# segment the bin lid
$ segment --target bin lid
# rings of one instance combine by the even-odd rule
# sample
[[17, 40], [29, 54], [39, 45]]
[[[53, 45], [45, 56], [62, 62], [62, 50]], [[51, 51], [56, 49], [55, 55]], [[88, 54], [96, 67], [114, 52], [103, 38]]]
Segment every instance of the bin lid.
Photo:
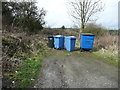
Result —
[[53, 38], [54, 36], [53, 35], [49, 35], [48, 38]]
[[62, 35], [56, 35], [53, 37], [65, 37]]
[[94, 34], [90, 33], [83, 33], [80, 35], [89, 36], [96, 36]]
[[74, 36], [68, 36], [65, 38], [72, 39], [76, 39], [76, 37]]
[[64, 36], [66, 38], [70, 36]]

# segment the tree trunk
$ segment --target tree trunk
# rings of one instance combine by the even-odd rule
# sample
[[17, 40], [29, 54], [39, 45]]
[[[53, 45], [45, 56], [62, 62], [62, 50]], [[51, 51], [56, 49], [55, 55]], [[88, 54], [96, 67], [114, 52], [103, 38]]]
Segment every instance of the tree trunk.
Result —
[[81, 25], [80, 32], [81, 34], [84, 30], [85, 26], [83, 23]]

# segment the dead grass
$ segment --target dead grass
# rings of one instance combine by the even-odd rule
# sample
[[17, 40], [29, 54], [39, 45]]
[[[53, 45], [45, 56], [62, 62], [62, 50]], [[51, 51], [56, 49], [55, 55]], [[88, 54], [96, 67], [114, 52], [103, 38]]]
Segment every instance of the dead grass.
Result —
[[94, 47], [96, 47], [101, 50], [102, 53], [112, 53], [110, 54], [115, 56], [118, 55], [118, 35], [111, 35], [110, 33], [106, 33], [106, 34], [100, 37], [96, 37], [95, 40]]
[[98, 49], [93, 53], [96, 54], [98, 56], [100, 56], [106, 61], [117, 66], [118, 64], [118, 35], [117, 34], [115, 35], [116, 34], [113, 35], [107, 32], [107, 33], [100, 37], [96, 37], [95, 39], [94, 48]]
[[118, 36], [116, 35], [111, 35], [108, 33], [104, 34], [106, 35], [100, 36], [95, 38], [95, 45], [98, 46], [103, 46], [104, 48], [108, 48], [112, 46], [115, 46], [115, 48], [118, 44]]

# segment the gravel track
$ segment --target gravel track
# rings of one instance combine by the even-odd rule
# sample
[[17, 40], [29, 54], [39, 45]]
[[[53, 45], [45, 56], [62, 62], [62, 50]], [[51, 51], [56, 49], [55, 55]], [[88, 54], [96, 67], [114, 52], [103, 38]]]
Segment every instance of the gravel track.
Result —
[[39, 75], [34, 87], [37, 88], [118, 88], [118, 69], [115, 67], [106, 63], [102, 62], [102, 61], [91, 58], [86, 57], [72, 56], [49, 56], [45, 58], [42, 64], [42, 67]]

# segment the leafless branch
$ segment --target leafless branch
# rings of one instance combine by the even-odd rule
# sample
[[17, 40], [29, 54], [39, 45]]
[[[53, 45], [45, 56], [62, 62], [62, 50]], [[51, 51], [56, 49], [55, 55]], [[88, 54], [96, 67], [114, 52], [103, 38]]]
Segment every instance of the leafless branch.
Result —
[[90, 22], [91, 17], [92, 17], [97, 13], [102, 11], [103, 10], [103, 6], [101, 2], [101, 0], [75, 0], [69, 3], [71, 8], [70, 8], [69, 12], [72, 17], [77, 20], [79, 20], [81, 24], [81, 27], [83, 30], [88, 22], [89, 20]]

